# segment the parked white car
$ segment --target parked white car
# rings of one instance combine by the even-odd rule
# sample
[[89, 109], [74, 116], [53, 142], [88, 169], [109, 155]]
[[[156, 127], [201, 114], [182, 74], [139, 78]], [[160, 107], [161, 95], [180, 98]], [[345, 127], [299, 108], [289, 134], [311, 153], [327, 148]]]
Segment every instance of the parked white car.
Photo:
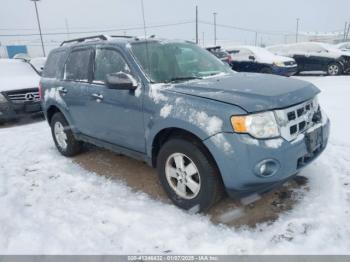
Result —
[[0, 59], [0, 123], [2, 123], [11, 120], [17, 119], [23, 116], [30, 116], [34, 114], [41, 114], [41, 109], [40, 100], [38, 86], [39, 86], [40, 76], [31, 64], [21, 59]]
[[264, 48], [252, 46], [236, 46], [234, 47], [226, 48], [226, 50], [231, 56], [231, 60], [230, 64], [233, 70], [240, 72], [250, 72], [265, 73], [281, 75], [285, 76], [289, 76], [294, 75], [297, 71], [297, 65], [294, 59], [287, 57], [276, 55], [269, 51]]

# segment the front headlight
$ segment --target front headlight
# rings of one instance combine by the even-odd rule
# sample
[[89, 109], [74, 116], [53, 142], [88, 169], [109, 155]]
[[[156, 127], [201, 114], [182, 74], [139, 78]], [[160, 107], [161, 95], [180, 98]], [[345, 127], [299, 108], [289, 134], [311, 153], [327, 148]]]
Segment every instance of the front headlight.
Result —
[[231, 116], [231, 122], [232, 126], [235, 132], [240, 133], [247, 133], [251, 135], [256, 138], [261, 139], [272, 138], [280, 136], [279, 129], [274, 113], [270, 111], [268, 112], [260, 113], [243, 116]]
[[274, 62], [273, 64], [276, 66], [280, 67], [284, 67], [285, 66], [283, 62]]
[[3, 94], [0, 93], [0, 103], [7, 103], [8, 102], [6, 98], [5, 98]]

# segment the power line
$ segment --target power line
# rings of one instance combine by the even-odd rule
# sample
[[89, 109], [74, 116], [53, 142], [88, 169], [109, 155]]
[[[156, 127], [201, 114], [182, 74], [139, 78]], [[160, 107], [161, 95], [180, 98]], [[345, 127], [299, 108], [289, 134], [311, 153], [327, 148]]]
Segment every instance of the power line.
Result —
[[[223, 24], [216, 24], [217, 27], [219, 27], [233, 29], [241, 31], [251, 32], [254, 33], [258, 32], [259, 34], [272, 35], [281, 35], [286, 34], [286, 32], [280, 31], [277, 32], [257, 30], [256, 29], [246, 28], [234, 26]], [[200, 20], [199, 23], [204, 24], [210, 25], [214, 25], [214, 23], [202, 20]]]
[[[99, 33], [110, 32], [121, 31], [142, 30], [144, 29], [143, 25], [138, 27], [119, 28], [109, 29], [96, 30], [88, 31], [73, 31], [69, 33], [71, 34], [82, 34]], [[165, 24], [156, 25], [150, 26], [145, 27], [147, 28], [158, 28], [174, 26], [188, 24], [192, 24], [195, 22], [193, 21], [187, 21], [185, 22], [181, 22]], [[36, 33], [31, 33], [29, 34], [1, 34], [0, 37], [17, 37], [21, 36], [25, 37], [30, 36], [37, 36], [41, 34]], [[65, 35], [68, 33], [66, 32], [50, 32], [46, 33], [44, 33], [41, 35]]]

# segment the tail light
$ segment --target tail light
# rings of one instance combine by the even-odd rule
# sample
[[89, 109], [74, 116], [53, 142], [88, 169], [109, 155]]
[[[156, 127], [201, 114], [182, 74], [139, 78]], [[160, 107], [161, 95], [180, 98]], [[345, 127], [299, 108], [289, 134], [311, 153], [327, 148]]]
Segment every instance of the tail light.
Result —
[[42, 85], [39, 81], [39, 85], [38, 90], [40, 100], [43, 100], [42, 89]]

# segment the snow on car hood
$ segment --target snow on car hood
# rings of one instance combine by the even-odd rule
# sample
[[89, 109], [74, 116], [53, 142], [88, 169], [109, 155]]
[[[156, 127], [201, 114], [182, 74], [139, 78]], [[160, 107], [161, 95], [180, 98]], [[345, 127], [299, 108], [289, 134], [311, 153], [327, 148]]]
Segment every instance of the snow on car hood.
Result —
[[311, 83], [295, 79], [265, 74], [243, 73], [233, 73], [223, 76], [215, 77], [207, 79], [191, 81], [184, 83], [176, 84], [168, 91], [196, 96], [219, 101], [239, 106], [249, 113], [274, 109], [283, 108], [300, 103], [312, 98], [321, 91]]
[[0, 59], [0, 92], [5, 91], [9, 91], [19, 89], [24, 89], [29, 88], [38, 87], [39, 81], [40, 81], [40, 77], [31, 66], [27, 63], [23, 61], [14, 59]]
[[38, 76], [20, 76], [18, 77], [0, 77], [0, 92], [21, 89], [33, 88], [38, 87], [40, 79], [40, 77]]

